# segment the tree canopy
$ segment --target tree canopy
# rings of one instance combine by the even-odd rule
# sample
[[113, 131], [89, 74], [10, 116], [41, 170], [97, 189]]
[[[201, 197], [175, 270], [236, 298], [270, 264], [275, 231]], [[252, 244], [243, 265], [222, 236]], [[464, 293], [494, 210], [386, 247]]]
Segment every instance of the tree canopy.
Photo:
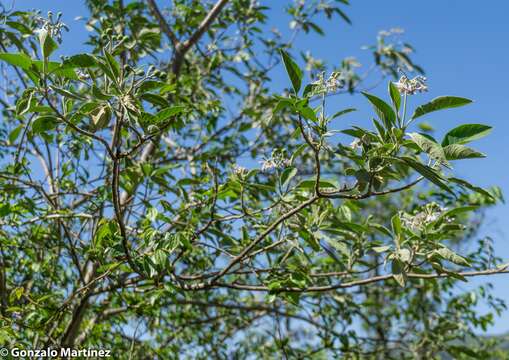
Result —
[[[68, 347], [110, 349], [114, 358], [231, 358], [360, 359], [505, 358], [495, 351], [495, 340], [478, 336], [506, 306], [490, 292], [490, 283], [466, 289], [460, 285], [471, 277], [508, 273], [508, 266], [493, 254], [491, 240], [478, 234], [484, 209], [504, 199], [497, 187], [484, 189], [455, 175], [454, 163], [486, 156], [469, 145], [492, 131], [489, 125], [464, 123], [438, 138], [431, 127], [434, 112], [468, 105], [472, 99], [440, 94], [426, 104], [418, 96], [428, 88], [423, 69], [413, 62], [413, 47], [402, 40], [402, 29], [382, 30], [368, 49], [374, 62], [363, 66], [352, 56], [332, 65], [295, 46], [295, 38], [311, 33], [327, 36], [320, 23], [330, 20], [351, 27], [348, 0], [323, 1], [175, 0], [168, 4], [152, 0], [114, 1], [88, 0], [83, 24], [89, 32], [83, 53], [57, 55], [68, 39], [61, 15], [1, 7], [0, 58], [3, 74], [0, 134], [0, 345], [27, 349]], [[371, 126], [347, 125], [346, 119], [355, 124], [355, 108], [347, 107], [335, 112], [338, 96], [346, 103], [351, 96], [363, 97], [372, 111]], [[284, 11], [291, 19], [289, 25], [274, 22], [273, 10]], [[387, 88], [385, 97], [372, 95], [372, 83]], [[286, 83], [274, 83], [273, 74], [284, 71]], [[476, 310], [479, 303], [487, 303], [491, 312], [483, 315]]]

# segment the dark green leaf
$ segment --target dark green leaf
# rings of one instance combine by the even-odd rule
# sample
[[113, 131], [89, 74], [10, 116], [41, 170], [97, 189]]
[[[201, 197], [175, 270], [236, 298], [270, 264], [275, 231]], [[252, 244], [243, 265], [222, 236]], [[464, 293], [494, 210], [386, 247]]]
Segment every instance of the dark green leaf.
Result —
[[352, 108], [348, 108], [337, 112], [333, 115], [332, 115], [331, 119], [334, 119], [341, 116], [351, 112], [356, 111], [356, 109]]
[[164, 122], [171, 119], [173, 117], [185, 111], [185, 107], [183, 106], [172, 106], [174, 107], [169, 107], [164, 109], [160, 111], [155, 115], [155, 119], [156, 123]]
[[59, 94], [65, 97], [71, 98], [79, 100], [85, 100], [85, 98], [80, 95], [65, 89], [50, 85], [51, 90], [52, 89]]
[[473, 185], [466, 181], [458, 178], [450, 177], [448, 180], [457, 184], [458, 184], [463, 187], [471, 190], [488, 197], [492, 199], [493, 200], [495, 200], [495, 198], [491, 193], [484, 189]]
[[73, 56], [72, 56], [64, 60], [63, 65], [63, 67], [76, 68], [85, 68], [97, 66], [97, 60], [93, 55], [85, 54], [78, 54]]
[[431, 156], [434, 159], [438, 160], [445, 164], [446, 161], [446, 157], [443, 150], [441, 145], [435, 142], [433, 138], [427, 135], [416, 133], [411, 133], [407, 135], [409, 135], [414, 142], [418, 145], [420, 149]]
[[39, 31], [39, 40], [41, 48], [42, 57], [47, 60], [53, 52], [58, 48], [58, 46], [55, 41], [54, 41], [46, 29], [42, 29], [40, 30]]
[[[315, 185], [316, 181], [314, 180], [303, 180], [297, 187], [297, 189], [305, 190], [306, 189], [313, 189]], [[320, 187], [327, 188], [334, 188], [336, 187], [334, 183], [330, 181], [324, 180], [320, 180], [320, 184], [319, 182]]]
[[406, 163], [407, 165], [411, 167], [418, 172], [424, 177], [442, 189], [454, 195], [454, 193], [449, 186], [445, 183], [443, 178], [437, 171], [432, 168], [417, 161], [409, 157], [401, 157], [400, 159]]
[[478, 124], [465, 124], [457, 127], [448, 132], [444, 137], [442, 142], [442, 146], [446, 146], [452, 144], [465, 144], [472, 141], [483, 137], [487, 135], [492, 131], [492, 127], [486, 125]]
[[280, 50], [281, 57], [287, 73], [289, 78], [291, 81], [295, 94], [298, 94], [301, 86], [303, 75], [301, 70], [298, 66], [285, 50]]
[[24, 70], [28, 70], [31, 67], [32, 63], [32, 59], [28, 56], [26, 54], [20, 53], [0, 53], [0, 60], [2, 60], [14, 66], [20, 67], [20, 68]]
[[158, 95], [150, 93], [145, 93], [140, 96], [141, 99], [150, 103], [156, 106], [166, 107], [168, 105], [168, 101], [165, 97]]
[[438, 97], [432, 100], [428, 103], [417, 107], [413, 115], [412, 114], [412, 119], [415, 119], [428, 113], [444, 109], [458, 107], [466, 105], [473, 101], [465, 98], [450, 96], [444, 96], [442, 97]]
[[389, 86], [388, 84], [389, 89], [389, 93], [393, 104], [397, 112], [398, 111], [399, 111], [401, 103], [401, 96], [399, 91], [392, 81], [389, 81]]
[[283, 188], [287, 188], [286, 187], [288, 184], [297, 173], [297, 168], [293, 167], [288, 167], [283, 171], [281, 175], [280, 180], [281, 183]]
[[33, 121], [32, 126], [32, 130], [34, 134], [36, 134], [55, 129], [58, 123], [57, 118], [51, 115], [45, 115], [37, 118]]
[[104, 53], [105, 57], [106, 60], [109, 66], [112, 73], [112, 74], [116, 77], [117, 81], [120, 75], [120, 66], [113, 56], [110, 53], [105, 51]]
[[396, 115], [394, 111], [391, 106], [381, 99], [373, 95], [363, 92], [361, 93], [371, 102], [374, 107], [375, 111], [386, 128], [388, 129], [394, 126], [396, 119]]
[[443, 150], [447, 160], [455, 160], [473, 158], [482, 158], [486, 157], [485, 154], [481, 153], [466, 146], [458, 144], [452, 144], [444, 147]]

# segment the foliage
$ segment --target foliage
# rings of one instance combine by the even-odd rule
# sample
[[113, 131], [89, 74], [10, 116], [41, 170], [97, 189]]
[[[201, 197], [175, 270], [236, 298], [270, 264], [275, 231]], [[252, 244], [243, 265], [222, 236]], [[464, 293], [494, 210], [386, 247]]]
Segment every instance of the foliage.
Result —
[[[56, 58], [61, 41], [67, 41], [59, 15], [45, 19], [35, 12], [4, 10], [0, 30], [1, 58], [8, 85], [2, 100], [0, 194], [0, 243], [1, 343], [25, 348], [68, 347], [110, 348], [116, 357], [157, 358], [325, 358], [435, 358], [441, 356], [491, 358], [490, 342], [473, 334], [488, 327], [494, 314], [479, 314], [475, 309], [482, 300], [497, 314], [506, 306], [490, 294], [490, 284], [461, 292], [456, 284], [470, 277], [508, 272], [492, 252], [490, 239], [476, 240], [483, 209], [502, 199], [499, 188], [483, 189], [453, 175], [452, 161], [486, 156], [466, 145], [488, 134], [491, 128], [481, 124], [465, 124], [450, 130], [439, 142], [424, 125], [419, 133], [414, 126], [434, 111], [467, 105], [471, 100], [447, 95], [417, 106], [417, 92], [428, 90], [423, 76], [392, 81], [399, 71], [423, 73], [410, 59], [411, 46], [394, 39], [401, 31], [381, 32], [372, 48], [375, 69], [362, 74], [355, 59], [347, 58], [326, 77], [327, 64], [304, 53], [305, 67], [291, 55], [293, 42], [299, 33], [325, 34], [317, 21], [321, 15], [348, 25], [347, 0], [270, 4], [291, 16], [289, 40], [272, 26], [269, 8], [253, 0], [209, 1], [177, 0], [165, 11], [154, 0], [129, 2], [88, 0], [88, 52]], [[355, 111], [351, 107], [329, 115], [331, 95], [360, 94], [373, 109], [372, 129], [355, 126], [335, 130], [337, 119]], [[274, 95], [272, 73], [285, 68], [290, 89]], [[386, 98], [371, 95], [365, 82], [375, 77], [389, 84]]]

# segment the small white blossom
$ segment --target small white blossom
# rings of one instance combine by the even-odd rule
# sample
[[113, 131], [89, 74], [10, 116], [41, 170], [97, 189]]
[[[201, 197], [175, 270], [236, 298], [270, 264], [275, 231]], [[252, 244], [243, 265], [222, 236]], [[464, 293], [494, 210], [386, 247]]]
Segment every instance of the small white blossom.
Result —
[[38, 32], [45, 31], [53, 38], [57, 40], [60, 44], [62, 41], [62, 30], [70, 31], [67, 25], [61, 21], [62, 13], [58, 12], [56, 19], [53, 19], [53, 14], [50, 10], [48, 13], [48, 18], [46, 19], [42, 17], [38, 16], [35, 20], [41, 28], [37, 30]]
[[277, 167], [275, 163], [272, 159], [267, 159], [269, 160], [264, 160], [260, 162], [261, 164], [261, 171], [264, 172], [268, 172]]
[[322, 94], [333, 93], [344, 86], [344, 78], [340, 72], [334, 71], [326, 80], [324, 72], [319, 73], [316, 80], [312, 83], [315, 86], [314, 91], [315, 94]]
[[79, 79], [82, 80], [86, 80], [90, 78], [90, 75], [87, 73], [79, 69], [75, 71], [77, 72], [76, 73]]
[[410, 80], [406, 75], [402, 75], [399, 81], [394, 84], [397, 88], [399, 92], [403, 94], [412, 95], [418, 92], [425, 92], [429, 89], [426, 83], [425, 83], [427, 79], [422, 76], [417, 76]]
[[356, 149], [360, 147], [361, 145], [361, 140], [357, 138], [358, 139], [356, 139], [350, 143], [350, 147], [355, 150]]
[[246, 175], [247, 173], [247, 169], [244, 167], [240, 166], [236, 164], [233, 168], [233, 173], [238, 176], [241, 177]]
[[388, 37], [392, 35], [400, 35], [404, 33], [404, 29], [397, 27], [393, 28], [392, 28], [387, 31], [388, 30], [382, 30], [378, 32], [378, 36], [381, 38]]
[[264, 172], [269, 172], [275, 169], [282, 169], [287, 167], [291, 165], [291, 161], [285, 157], [285, 156], [284, 152], [276, 150], [275, 149], [272, 154], [271, 158], [260, 161], [261, 165], [261, 171]]
[[[406, 214], [402, 214], [401, 219], [403, 225], [415, 231], [420, 231], [430, 224], [438, 220], [448, 208], [444, 208], [437, 204], [433, 202], [426, 205], [421, 211], [414, 214], [415, 215]], [[450, 222], [453, 220], [448, 218], [445, 221]]]

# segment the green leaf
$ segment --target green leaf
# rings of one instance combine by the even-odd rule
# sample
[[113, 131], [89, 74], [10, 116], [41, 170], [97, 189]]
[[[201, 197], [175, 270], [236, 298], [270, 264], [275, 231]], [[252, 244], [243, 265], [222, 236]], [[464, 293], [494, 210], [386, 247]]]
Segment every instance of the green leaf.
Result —
[[363, 92], [361, 93], [371, 102], [374, 107], [375, 111], [384, 124], [387, 129], [392, 128], [395, 123], [396, 119], [396, 115], [391, 106], [381, 99], [373, 95]]
[[450, 177], [448, 180], [457, 184], [463, 187], [471, 190], [480, 194], [488, 197], [492, 199], [492, 200], [496, 200], [494, 196], [491, 193], [484, 189], [473, 185], [466, 181], [458, 178]]
[[443, 182], [443, 177], [432, 168], [417, 161], [409, 157], [401, 157], [400, 159], [409, 166], [418, 172], [427, 179], [442, 189], [454, 195], [454, 193], [450, 187]]
[[160, 111], [156, 114], [154, 119], [156, 123], [164, 122], [181, 113], [186, 110], [185, 106], [172, 106], [174, 107], [169, 107], [164, 109]]
[[282, 59], [284, 65], [289, 78], [292, 84], [295, 94], [298, 94], [299, 90], [300, 90], [303, 76], [302, 71], [290, 56], [287, 52], [281, 49], [280, 52]]
[[[315, 185], [316, 181], [314, 180], [304, 180], [297, 185], [297, 189], [302, 190], [313, 189]], [[320, 187], [329, 188], [335, 188], [336, 186], [333, 182], [325, 180], [320, 180], [320, 184], [319, 182]]]
[[155, 94], [149, 93], [145, 93], [140, 96], [141, 99], [150, 103], [156, 106], [166, 107], [168, 104], [168, 99], [162, 96]]
[[442, 218], [452, 217], [458, 214], [459, 214], [472, 211], [479, 209], [479, 206], [461, 206], [463, 207], [458, 207], [447, 211], [441, 214], [440, 218], [444, 219]]
[[297, 173], [298, 172], [297, 168], [293, 167], [288, 167], [283, 171], [281, 175], [280, 180], [281, 183], [283, 188], [285, 188]]
[[95, 130], [100, 130], [106, 128], [109, 124], [111, 119], [111, 115], [112, 113], [110, 108], [109, 105], [105, 104], [97, 108], [90, 114], [91, 116], [93, 126]]
[[457, 144], [452, 144], [444, 147], [443, 149], [445, 156], [447, 160], [455, 160], [473, 158], [482, 158], [486, 157], [486, 155], [468, 147], [463, 145]]
[[399, 111], [401, 103], [401, 97], [400, 93], [397, 88], [392, 81], [389, 81], [388, 88], [391, 99], [396, 111]]
[[452, 251], [446, 247], [443, 247], [438, 250], [434, 250], [436, 251], [434, 253], [438, 255], [444, 259], [458, 265], [466, 266], [470, 266], [470, 264], [468, 260]]
[[50, 88], [59, 94], [65, 97], [66, 97], [79, 100], [85, 100], [85, 98], [80, 95], [65, 89], [50, 85]]
[[305, 118], [316, 123], [318, 122], [318, 119], [313, 109], [306, 105], [307, 106], [300, 106], [296, 108], [297, 112], [303, 116]]
[[32, 130], [34, 134], [36, 134], [44, 132], [55, 129], [58, 123], [57, 119], [55, 116], [51, 115], [45, 115], [37, 118], [33, 121], [32, 126]]
[[333, 116], [332, 114], [331, 120], [346, 114], [354, 111], [358, 111], [354, 108], [349, 108], [336, 112]]
[[401, 221], [399, 214], [395, 214], [391, 219], [392, 230], [395, 235], [397, 236], [401, 235], [402, 232]]
[[345, 229], [349, 231], [353, 232], [357, 234], [361, 234], [367, 232], [368, 232], [368, 228], [362, 225], [356, 223], [350, 222], [334, 222], [334, 226], [336, 226], [342, 229]]
[[465, 144], [474, 140], [479, 139], [487, 135], [492, 131], [492, 127], [486, 125], [478, 124], [463, 124], [453, 129], [446, 134], [442, 142], [442, 146], [446, 146], [452, 144]]
[[0, 53], [0, 60], [2, 60], [10, 64], [11, 65], [19, 67], [24, 70], [29, 70], [32, 64], [32, 59], [28, 56], [26, 54], [20, 53]]
[[347, 16], [345, 12], [338, 8], [335, 8], [336, 13], [347, 23], [350, 25], [352, 24], [352, 22], [348, 16]]
[[22, 124], [13, 129], [9, 134], [9, 138], [8, 136], [9, 142], [10, 144], [14, 144], [20, 134], [22, 129], [23, 129], [24, 125]]
[[387, 251], [391, 249], [391, 247], [389, 246], [376, 246], [371, 249], [377, 253], [382, 253]]
[[303, 229], [299, 231], [299, 235], [307, 242], [314, 251], [319, 251], [321, 247], [320, 246], [319, 242], [313, 234], [307, 231], [307, 229]]
[[414, 142], [418, 145], [420, 149], [431, 156], [434, 159], [441, 161], [442, 163], [446, 163], [446, 155], [444, 154], [444, 150], [441, 145], [436, 142], [433, 138], [427, 135], [416, 133], [411, 133], [407, 135], [409, 135]]
[[114, 220], [110, 220], [103, 218], [99, 222], [96, 232], [92, 240], [92, 246], [95, 248], [100, 248], [104, 245], [111, 243], [115, 238], [116, 234], [118, 231], [118, 225]]
[[120, 66], [113, 56], [108, 52], [104, 51], [105, 58], [109, 66], [112, 73], [115, 77], [118, 81], [118, 79], [120, 76]]
[[396, 259], [394, 259], [391, 265], [393, 277], [396, 281], [401, 287], [405, 287], [406, 279], [406, 275], [404, 271], [404, 265], [400, 260]]
[[18, 22], [8, 21], [4, 23], [14, 29], [18, 30], [21, 33], [26, 35], [30, 35], [32, 34], [32, 30], [22, 23]]
[[36, 89], [31, 88], [27, 88], [23, 93], [21, 97], [17, 100], [16, 105], [16, 114], [20, 116], [28, 112], [32, 104], [32, 100], [34, 96], [35, 90]]
[[465, 98], [450, 96], [444, 96], [442, 97], [438, 97], [432, 100], [428, 103], [417, 107], [413, 115], [412, 114], [412, 119], [415, 119], [424, 115], [428, 113], [444, 109], [458, 107], [466, 105], [473, 101]]
[[47, 60], [50, 56], [58, 47], [57, 43], [54, 41], [50, 35], [47, 30], [42, 29], [40, 30], [39, 31], [39, 40], [41, 48], [42, 57]]
[[139, 94], [145, 93], [150, 91], [164, 87], [167, 84], [163, 82], [159, 81], [151, 80], [147, 80], [149, 81], [145, 81], [138, 87], [137, 92]]
[[83, 68], [94, 67], [98, 65], [97, 60], [93, 55], [85, 54], [79, 54], [71, 56], [63, 61], [63, 67], [70, 68]]
[[112, 95], [110, 95], [103, 93], [101, 89], [96, 86], [94, 83], [92, 86], [92, 95], [97, 99], [106, 101], [112, 98]]

